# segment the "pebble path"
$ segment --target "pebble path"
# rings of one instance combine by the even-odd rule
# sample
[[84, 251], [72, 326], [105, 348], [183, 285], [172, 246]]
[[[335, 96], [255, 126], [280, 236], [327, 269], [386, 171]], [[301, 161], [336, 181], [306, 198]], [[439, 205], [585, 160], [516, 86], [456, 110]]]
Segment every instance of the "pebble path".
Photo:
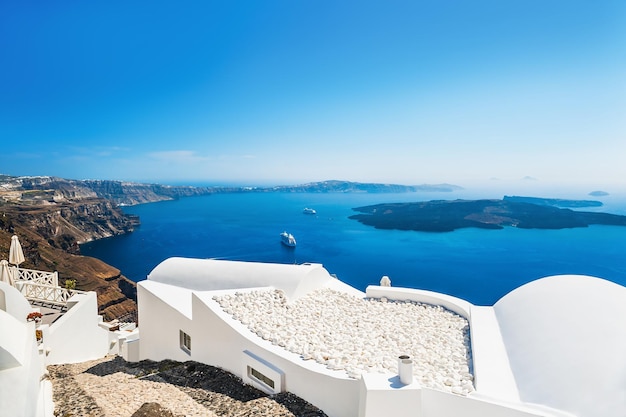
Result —
[[212, 417], [216, 416], [235, 417], [249, 416], [270, 417], [326, 417], [323, 412], [300, 398], [288, 393], [284, 393], [271, 397], [245, 384], [236, 376], [218, 368], [194, 362], [181, 363], [172, 361], [128, 363], [118, 356], [109, 356], [101, 359], [75, 364], [53, 365], [47, 367], [52, 385], [56, 417], [131, 417], [145, 403], [158, 403], [177, 417]]

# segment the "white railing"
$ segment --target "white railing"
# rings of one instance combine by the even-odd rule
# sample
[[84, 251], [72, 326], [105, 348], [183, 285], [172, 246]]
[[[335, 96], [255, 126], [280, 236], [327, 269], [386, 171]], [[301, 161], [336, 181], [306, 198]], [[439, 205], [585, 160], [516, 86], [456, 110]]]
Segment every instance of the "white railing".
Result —
[[13, 276], [15, 281], [22, 281], [31, 282], [39, 284], [43, 284], [53, 286], [58, 286], [58, 272], [50, 272], [12, 267], [13, 271]]
[[54, 305], [65, 306], [70, 298], [75, 294], [81, 294], [85, 292], [81, 291], [75, 290], [70, 290], [61, 287], [38, 283], [31, 281], [25, 281], [20, 283], [17, 287], [21, 292], [29, 301], [33, 301], [52, 304]]

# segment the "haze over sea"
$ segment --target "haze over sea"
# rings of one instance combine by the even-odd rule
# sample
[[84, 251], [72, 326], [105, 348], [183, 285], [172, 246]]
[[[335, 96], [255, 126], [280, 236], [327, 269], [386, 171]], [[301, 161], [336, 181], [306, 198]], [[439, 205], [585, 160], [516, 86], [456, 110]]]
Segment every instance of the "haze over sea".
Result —
[[[83, 254], [98, 258], [120, 269], [122, 274], [135, 281], [143, 280], [158, 263], [172, 256], [284, 263], [321, 263], [341, 280], [361, 290], [368, 285], [377, 285], [383, 275], [390, 276], [393, 285], [432, 290], [456, 296], [480, 305], [491, 305], [508, 292], [525, 283], [545, 276], [561, 274], [581, 274], [592, 275], [626, 285], [626, 227], [608, 226], [555, 230], [521, 229], [507, 227], [501, 230], [463, 229], [447, 233], [433, 233], [376, 229], [347, 218], [355, 212], [351, 208], [379, 203], [423, 201], [445, 199], [501, 198], [504, 194], [484, 194], [462, 190], [443, 193], [430, 192], [393, 194], [345, 193], [274, 193], [220, 194], [126, 207], [123, 211], [141, 216], [141, 226], [133, 233], [84, 244], [81, 248]], [[597, 198], [582, 193], [569, 198], [601, 200], [605, 206], [581, 210], [626, 214], [626, 195], [611, 195]], [[286, 248], [280, 243], [279, 234], [284, 230], [292, 233], [298, 241], [295, 249]], [[317, 209], [317, 215], [306, 215], [301, 212], [306, 207]], [[559, 195], [540, 195], [544, 197], [568, 198]]]

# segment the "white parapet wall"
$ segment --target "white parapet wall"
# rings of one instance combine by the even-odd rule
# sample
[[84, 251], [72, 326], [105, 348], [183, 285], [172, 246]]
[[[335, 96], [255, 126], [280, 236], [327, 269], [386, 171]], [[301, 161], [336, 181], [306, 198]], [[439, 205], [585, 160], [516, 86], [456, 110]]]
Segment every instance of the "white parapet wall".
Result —
[[[429, 291], [398, 287], [376, 286], [368, 286], [366, 290], [367, 298], [386, 298], [390, 300], [408, 300], [421, 303], [441, 306], [466, 318], [470, 324], [472, 360], [476, 391], [468, 396], [461, 396], [427, 388], [412, 387], [419, 390], [419, 401], [420, 413], [414, 414], [423, 417], [436, 417], [452, 415], [462, 415], [466, 417], [480, 416], [517, 417], [542, 416], [570, 416], [570, 414], [548, 407], [537, 407], [521, 402], [505, 346], [495, 312], [493, 307], [479, 307], [459, 298]], [[402, 403], [390, 378], [388, 384], [375, 384], [377, 393], [362, 392], [362, 396], [367, 395], [367, 407], [375, 409], [386, 407], [391, 410], [389, 415], [403, 416], [407, 409], [396, 406]], [[376, 377], [365, 376], [366, 386], [371, 386]], [[398, 396], [398, 401], [389, 400]], [[363, 409], [363, 398], [361, 398], [361, 409]], [[382, 400], [386, 404], [377, 404]], [[359, 414], [365, 416], [375, 414]]]
[[452, 416], [475, 417], [578, 417], [571, 414], [555, 409], [528, 404], [502, 401], [501, 399], [476, 396], [471, 396], [465, 397], [447, 393], [446, 392], [423, 388], [421, 393], [422, 397], [422, 408], [420, 413], [415, 415], [422, 417], [443, 417]]
[[470, 311], [472, 304], [462, 299], [444, 294], [429, 291], [398, 287], [380, 286], [368, 286], [366, 289], [366, 296], [370, 298], [386, 298], [390, 300], [398, 300], [403, 301], [407, 300], [434, 305], [439, 305], [467, 319], [470, 319]]
[[15, 417], [49, 417], [42, 414], [38, 407], [44, 386], [41, 380], [45, 370], [40, 356], [35, 337], [35, 322], [26, 322], [26, 316], [32, 310], [27, 300], [20, 294], [18, 290], [3, 282], [0, 282], [0, 296], [2, 303], [0, 310], [0, 415]]
[[422, 405], [421, 386], [416, 382], [408, 384], [403, 384], [398, 375], [380, 374], [366, 374], [362, 376], [360, 387], [359, 417], [377, 417], [382, 416], [405, 417], [410, 417], [421, 416]]
[[130, 334], [124, 337], [119, 337], [119, 355], [123, 357], [126, 361], [131, 362], [137, 362], [141, 360], [140, 353], [140, 344], [139, 331], [137, 330]]
[[76, 294], [68, 301], [69, 310], [55, 321], [44, 334], [43, 343], [47, 353], [46, 361], [48, 365], [54, 364], [77, 363], [106, 356], [109, 350], [109, 338], [106, 330], [100, 327], [102, 317], [98, 315], [97, 295], [94, 291], [81, 294]]

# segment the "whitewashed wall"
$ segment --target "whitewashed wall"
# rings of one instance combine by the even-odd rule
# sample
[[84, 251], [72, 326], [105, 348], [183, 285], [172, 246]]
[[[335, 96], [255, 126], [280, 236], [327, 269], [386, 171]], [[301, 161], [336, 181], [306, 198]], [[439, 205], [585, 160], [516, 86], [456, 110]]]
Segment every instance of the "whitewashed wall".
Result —
[[16, 288], [13, 287], [4, 282], [0, 282], [0, 296], [4, 297], [5, 308], [4, 310], [21, 322], [25, 322], [28, 314], [34, 310], [29, 303]]
[[[252, 341], [252, 333], [223, 312], [216, 302], [212, 301], [210, 292], [193, 293], [186, 291], [187, 295], [192, 297], [189, 304], [193, 312], [185, 311], [183, 304], [179, 303], [184, 296], [171, 286], [156, 282], [142, 281], [138, 286], [139, 321], [141, 330], [140, 351], [140, 358], [155, 360], [172, 359], [180, 361], [192, 360], [219, 367], [241, 377], [244, 376], [244, 352], [248, 351], [273, 365], [284, 373], [285, 390], [300, 396], [322, 409], [333, 417], [355, 417], [358, 408], [359, 388], [358, 381], [345, 377], [333, 378], [319, 372], [311, 370], [287, 358], [290, 354], [301, 363], [297, 357], [254, 336], [257, 341]], [[191, 354], [187, 354], [180, 346], [179, 332], [181, 329], [191, 336]], [[212, 302], [218, 313], [206, 305]], [[266, 346], [260, 347], [259, 342], [265, 342]], [[319, 369], [325, 370], [323, 366], [316, 364]]]
[[[301, 397], [323, 410], [331, 417], [353, 417], [358, 413], [359, 397], [359, 381], [345, 377], [344, 373], [335, 371], [335, 376], [322, 365], [305, 363], [317, 369], [308, 369], [298, 356], [259, 338], [222, 311], [218, 304], [211, 299], [212, 295], [207, 293], [200, 293], [193, 296], [193, 311], [194, 323], [192, 339], [192, 356], [194, 360], [222, 368], [241, 377], [243, 372], [243, 352], [248, 351], [268, 362], [284, 372], [285, 390]], [[214, 311], [208, 305], [212, 305]]]
[[[189, 359], [219, 367], [245, 378], [245, 361], [258, 360], [271, 376], [279, 378], [285, 389], [321, 408], [331, 417], [370, 416], [373, 410], [385, 410], [387, 415], [413, 415], [423, 417], [462, 415], [466, 417], [484, 417], [593, 416], [572, 411], [568, 404], [588, 403], [591, 394], [599, 391], [598, 387], [608, 387], [608, 395], [600, 394], [602, 410], [616, 411], [605, 415], [618, 417], [626, 407], [619, 375], [626, 367], [626, 328], [622, 325], [626, 313], [626, 288], [612, 284], [590, 283], [593, 278], [552, 280], [530, 291], [522, 289], [504, 297], [495, 307], [475, 307], [463, 300], [427, 291], [384, 287], [368, 287], [367, 296], [406, 299], [441, 305], [469, 319], [471, 326], [485, 326], [472, 335], [484, 339], [481, 363], [475, 364], [482, 369], [483, 385], [491, 388], [465, 397], [426, 388], [409, 389], [398, 398], [392, 387], [387, 394], [384, 389], [364, 390], [361, 381], [350, 379], [311, 361], [302, 361], [299, 357], [255, 336], [224, 312], [212, 298], [216, 291], [192, 291], [157, 282], [139, 282], [138, 290], [141, 330], [140, 359], [171, 359], [184, 361]], [[540, 396], [532, 396], [539, 389], [527, 379], [537, 370], [542, 370], [544, 366], [548, 369], [550, 380], [558, 386], [542, 384]], [[180, 329], [191, 336], [191, 352], [187, 353], [180, 346]], [[576, 379], [573, 353], [580, 361], [583, 376], [591, 379], [582, 382]], [[561, 391], [577, 383], [577, 398], [566, 403], [560, 400], [573, 396]], [[572, 373], [554, 375], [555, 369], [562, 369], [565, 364]], [[553, 337], [552, 332], [560, 326], [565, 317], [569, 323]], [[583, 306], [592, 306], [597, 311], [586, 315]], [[494, 337], [498, 340], [496, 350], [487, 342]], [[504, 374], [497, 369], [502, 364], [509, 364]], [[500, 378], [504, 378], [503, 387], [496, 386]], [[600, 371], [592, 369], [599, 359]], [[608, 376], [608, 380], [600, 381], [597, 376]], [[561, 387], [565, 377], [572, 380]], [[518, 393], [517, 381], [523, 382]], [[581, 345], [572, 349], [571, 342]], [[571, 336], [582, 328], [578, 336]], [[575, 288], [565, 289], [573, 283]], [[588, 355], [599, 351], [601, 355]], [[555, 368], [547, 362], [557, 363]]]
[[4, 311], [0, 311], [0, 334], [3, 338], [0, 342], [0, 415], [16, 417], [31, 417], [37, 415], [37, 399], [40, 394], [40, 378], [42, 374], [42, 362], [39, 357], [34, 333], [35, 327], [34, 323], [21, 322]]
[[107, 331], [101, 328], [98, 324], [102, 321], [102, 317], [98, 315], [97, 297], [95, 292], [74, 295], [69, 301], [72, 305], [70, 309], [52, 324], [48, 331], [44, 332], [44, 346], [50, 350], [45, 362], [49, 365], [53, 364], [76, 363], [103, 357], [107, 355], [109, 343]]
[[546, 407], [535, 407], [528, 404], [514, 403], [508, 403], [494, 399], [467, 397], [460, 396], [426, 388], [422, 388], [422, 409], [420, 414], [416, 414], [422, 417], [442, 417], [452, 416], [475, 417], [577, 417], [571, 414]]
[[[180, 290], [175, 287], [164, 284], [143, 281], [137, 284], [140, 333], [139, 355], [140, 359], [149, 359], [157, 361], [171, 359], [184, 362], [192, 357], [180, 348], [179, 331], [182, 330], [192, 335], [190, 313], [186, 314], [184, 310], [174, 308], [177, 304], [172, 302], [172, 297], [182, 296], [187, 299], [189, 313], [191, 309], [191, 296], [189, 291], [185, 290], [184, 295], [180, 295]], [[192, 336], [192, 348], [195, 348], [195, 338]], [[166, 297], [170, 296], [167, 303], [162, 297]]]
[[39, 356], [35, 335], [35, 323], [26, 321], [26, 316], [34, 310], [17, 289], [1, 281], [0, 288], [4, 302], [4, 310], [0, 310], [0, 415], [20, 417], [29, 417], [37, 415], [37, 401], [32, 400], [39, 397], [41, 389], [40, 378], [44, 370], [43, 363]]

